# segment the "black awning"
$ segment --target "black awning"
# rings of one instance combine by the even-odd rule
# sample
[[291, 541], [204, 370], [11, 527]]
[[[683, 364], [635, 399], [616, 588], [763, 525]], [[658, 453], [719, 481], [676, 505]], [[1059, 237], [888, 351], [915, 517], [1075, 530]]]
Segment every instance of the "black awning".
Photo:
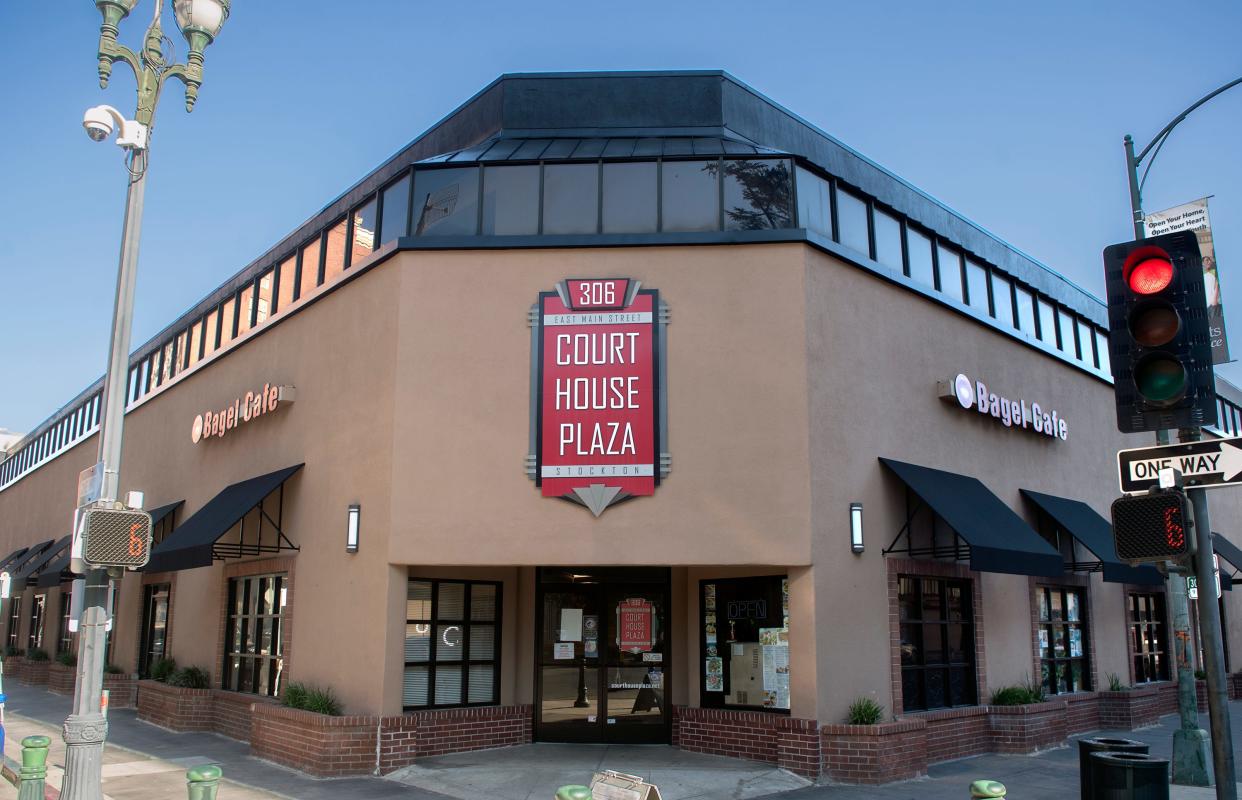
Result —
[[1148, 565], [1133, 567], [1120, 560], [1116, 552], [1111, 523], [1084, 502], [1023, 489], [1021, 493], [1043, 511], [1059, 526], [1096, 556], [1102, 566], [1103, 579], [1108, 582], [1148, 585], [1159, 585], [1164, 583], [1164, 577], [1157, 569]]
[[46, 588], [58, 586], [61, 582], [72, 580], [75, 576], [70, 570], [71, 555], [67, 552], [60, 557], [54, 560], [39, 574], [36, 580], [36, 586], [40, 588]]
[[24, 566], [13, 577], [13, 586], [22, 587], [28, 585], [38, 585], [34, 581], [51, 560], [63, 552], [67, 555], [69, 546], [72, 540], [72, 535], [66, 535], [38, 555], [28, 560]]
[[21, 547], [6, 556], [4, 560], [0, 562], [0, 570], [5, 570], [9, 565], [28, 551], [29, 547]]
[[11, 575], [15, 576], [21, 572], [28, 564], [33, 562], [48, 548], [52, 546], [53, 540], [49, 539], [32, 546], [23, 554], [13, 559], [5, 568]]
[[[228, 486], [177, 528], [152, 551], [150, 561], [144, 569], [148, 572], [161, 572], [209, 566], [217, 555], [216, 542], [253, 509], [301, 468], [303, 463], [288, 468], [253, 478]], [[235, 547], [230, 549], [229, 556], [272, 551], [285, 548], [255, 545], [249, 551]]]
[[1052, 577], [1062, 576], [1064, 569], [1062, 557], [1012, 510], [976, 478], [884, 458], [880, 462], [892, 471], [946, 524], [969, 545], [970, 568], [976, 571]]
[[1212, 536], [1214, 552], [1218, 555], [1222, 561], [1228, 562], [1234, 568], [1231, 572], [1221, 568], [1220, 577], [1222, 590], [1231, 590], [1233, 585], [1235, 575], [1238, 570], [1242, 570], [1242, 550], [1235, 545], [1221, 534], [1213, 532]]
[[152, 524], [153, 528], [158, 525], [178, 508], [185, 503], [183, 499], [178, 501], [161, 506], [151, 510]]

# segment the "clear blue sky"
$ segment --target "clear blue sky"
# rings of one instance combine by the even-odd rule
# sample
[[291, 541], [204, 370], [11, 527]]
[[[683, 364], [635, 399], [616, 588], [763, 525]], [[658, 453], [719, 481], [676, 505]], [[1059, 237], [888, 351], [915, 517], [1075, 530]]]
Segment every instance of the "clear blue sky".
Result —
[[[1102, 295], [1101, 248], [1131, 235], [1120, 137], [1130, 131], [1143, 145], [1175, 114], [1207, 91], [1242, 74], [1242, 6], [1234, 0], [1175, 5], [1151, 2], [879, 2], [660, 3], [524, 2], [431, 3], [412, 0], [235, 0], [233, 14], [207, 56], [205, 82], [194, 114], [184, 113], [180, 84], [170, 83], [158, 109], [143, 235], [133, 342], [141, 343], [442, 116], [503, 72], [722, 68], [1096, 294]], [[108, 90], [98, 89], [95, 52], [100, 16], [88, 1], [22, 3], [7, 9], [0, 33], [0, 97], [8, 108], [8, 145], [0, 154], [0, 427], [28, 431], [104, 372], [125, 185], [119, 148], [90, 142], [79, 125], [85, 107], [106, 102], [133, 114], [133, 81], [119, 67]], [[1237, 148], [1242, 122], [1241, 86], [1218, 98], [1183, 123], [1159, 157], [1144, 195], [1148, 211], [1209, 195], [1233, 351], [1242, 355], [1242, 164]], [[143, 0], [121, 29], [122, 41], [135, 45], [151, 16], [154, 0]], [[165, 13], [180, 60], [187, 46]], [[1220, 372], [1240, 384], [1242, 371], [1236, 363]]]

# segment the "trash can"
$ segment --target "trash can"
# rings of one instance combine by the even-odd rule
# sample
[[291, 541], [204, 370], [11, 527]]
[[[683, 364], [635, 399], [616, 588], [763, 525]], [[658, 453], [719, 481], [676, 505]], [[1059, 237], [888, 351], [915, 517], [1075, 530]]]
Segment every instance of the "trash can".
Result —
[[1169, 761], [1141, 753], [1097, 752], [1090, 755], [1091, 765], [1093, 800], [1170, 800]]
[[1119, 752], [1149, 754], [1149, 746], [1144, 742], [1117, 737], [1097, 737], [1079, 740], [1080, 800], [1095, 800], [1092, 791], [1092, 766], [1090, 758], [1092, 753], [1101, 752]]

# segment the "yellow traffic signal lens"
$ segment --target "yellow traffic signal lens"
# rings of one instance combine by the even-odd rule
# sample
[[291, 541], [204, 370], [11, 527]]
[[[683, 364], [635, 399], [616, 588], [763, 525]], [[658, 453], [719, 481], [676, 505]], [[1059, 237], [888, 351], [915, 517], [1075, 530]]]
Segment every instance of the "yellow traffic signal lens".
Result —
[[1136, 342], [1145, 347], [1158, 347], [1168, 344], [1177, 336], [1181, 328], [1181, 318], [1171, 304], [1158, 301], [1153, 301], [1136, 308], [1129, 318], [1130, 333]]

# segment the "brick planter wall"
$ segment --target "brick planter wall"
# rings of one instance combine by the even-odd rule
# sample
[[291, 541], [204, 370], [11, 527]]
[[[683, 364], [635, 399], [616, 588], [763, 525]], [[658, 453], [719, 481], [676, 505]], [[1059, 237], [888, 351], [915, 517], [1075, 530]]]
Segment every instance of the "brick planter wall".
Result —
[[137, 710], [139, 719], [175, 731], [209, 731], [212, 726], [211, 708], [212, 704], [212, 690], [175, 687], [151, 680], [142, 680], [137, 682]]
[[[1162, 707], [1161, 688], [1154, 686], [1143, 686], [1124, 691], [1103, 691], [1098, 693], [1100, 727], [1107, 730], [1130, 730], [1156, 724], [1162, 714], [1167, 713]], [[1173, 696], [1176, 701], [1175, 690]]]
[[50, 661], [31, 661], [27, 660], [21, 668], [20, 682], [31, 685], [46, 685], [48, 681], [49, 669]]
[[4, 656], [2, 664], [3, 674], [3, 678], [9, 680], [21, 680], [24, 671], [25, 661], [24, 656]]
[[1041, 703], [1015, 706], [988, 706], [988, 713], [995, 752], [1007, 754], [1024, 754], [1062, 744], [1066, 738], [1067, 704], [1064, 700], [1058, 699]]
[[49, 665], [47, 686], [49, 691], [64, 695], [72, 695], [75, 687], [76, 667], [65, 666], [56, 661]]
[[817, 777], [821, 771], [821, 741], [817, 723], [813, 720], [755, 712], [676, 706], [674, 710], [672, 744], [686, 750], [721, 755], [773, 764], [807, 777]]
[[1242, 671], [1233, 674], [1228, 677], [1228, 695], [1230, 700], [1235, 700], [1242, 697]]
[[873, 725], [854, 725], [834, 724], [821, 726], [822, 750], [822, 776], [838, 782], [849, 783], [876, 784], [919, 777], [927, 773], [927, 724], [925, 720], [917, 719]]
[[921, 713], [917, 716], [927, 723], [927, 763], [933, 763], [991, 752], [991, 731], [986, 706], [969, 707]]
[[373, 716], [349, 716], [333, 717], [276, 705], [255, 704], [251, 714], [250, 749], [252, 755], [320, 777], [370, 773], [375, 767], [378, 718]]
[[499, 706], [418, 712], [401, 716], [384, 718], [382, 722], [381, 743], [382, 758], [381, 771], [385, 771], [384, 763], [397, 763], [405, 756], [407, 764], [415, 758], [469, 750], [483, 749], [525, 744], [533, 741], [533, 705]]
[[[136, 675], [130, 674], [112, 674], [104, 673], [102, 689], [109, 691], [109, 704], [111, 708], [135, 708], [137, 701], [137, 691], [138, 681]], [[71, 682], [76, 668], [69, 668]], [[68, 693], [72, 694], [73, 690], [72, 682]]]
[[1206, 680], [1196, 678], [1195, 683], [1196, 704], [1198, 712], [1206, 712], [1208, 709], [1208, 693]]
[[1067, 704], [1066, 725], [1066, 735], [1072, 735], [1101, 729], [1098, 694], [1092, 691], [1063, 696]]
[[258, 703], [273, 705], [279, 702], [271, 698], [222, 690], [212, 690], [212, 694], [210, 710], [211, 730], [230, 738], [249, 743], [251, 734], [253, 706]]

